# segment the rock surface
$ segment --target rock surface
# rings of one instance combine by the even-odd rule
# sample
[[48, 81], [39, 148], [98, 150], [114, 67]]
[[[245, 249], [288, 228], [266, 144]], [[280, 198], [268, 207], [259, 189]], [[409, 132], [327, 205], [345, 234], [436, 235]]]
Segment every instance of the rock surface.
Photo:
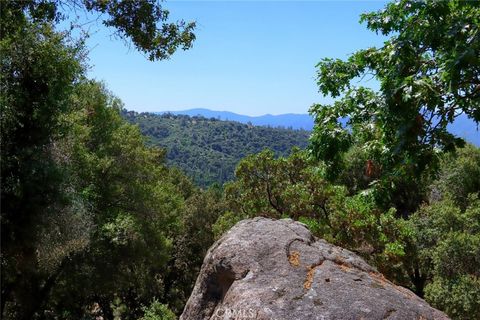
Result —
[[402, 319], [449, 319], [445, 314], [431, 307], [424, 301], [408, 290], [391, 283], [356, 254], [313, 237], [303, 224], [289, 220], [272, 220], [264, 218], [256, 218], [240, 222], [210, 248], [206, 256], [200, 274], [180, 320], [209, 319], [245, 319], [286, 320], [317, 319], [321, 320], [338, 319]]

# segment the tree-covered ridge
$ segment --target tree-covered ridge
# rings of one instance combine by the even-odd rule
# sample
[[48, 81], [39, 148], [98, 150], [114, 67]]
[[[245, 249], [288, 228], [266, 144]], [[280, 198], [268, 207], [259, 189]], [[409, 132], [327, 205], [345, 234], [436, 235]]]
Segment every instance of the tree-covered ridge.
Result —
[[309, 132], [305, 130], [296, 130], [249, 125], [231, 121], [223, 121], [213, 118], [206, 118], [199, 116], [192, 117], [184, 115], [139, 113], [123, 110], [122, 114], [130, 122], [139, 125], [141, 132], [149, 137], [149, 144], [165, 148], [167, 152], [167, 163], [177, 166], [190, 176], [199, 186], [207, 186], [213, 183], [223, 183], [233, 179], [235, 167], [241, 159], [250, 154], [258, 153], [266, 148], [273, 150], [277, 156], [287, 156], [293, 147], [305, 148], [308, 144]]

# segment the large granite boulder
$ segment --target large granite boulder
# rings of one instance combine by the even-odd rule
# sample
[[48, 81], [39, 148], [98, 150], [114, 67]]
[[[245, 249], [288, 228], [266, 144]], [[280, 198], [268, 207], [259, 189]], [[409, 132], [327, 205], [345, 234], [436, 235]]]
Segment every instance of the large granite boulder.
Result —
[[267, 320], [336, 319], [342, 320], [355, 319], [391, 319], [406, 320], [449, 319], [445, 314], [431, 307], [423, 300], [405, 288], [394, 285], [356, 254], [313, 237], [303, 224], [289, 220], [274, 220], [263, 218], [256, 218], [240, 222], [211, 247], [206, 256], [200, 273], [191, 296], [180, 319], [186, 320], [201, 319], [263, 319]]

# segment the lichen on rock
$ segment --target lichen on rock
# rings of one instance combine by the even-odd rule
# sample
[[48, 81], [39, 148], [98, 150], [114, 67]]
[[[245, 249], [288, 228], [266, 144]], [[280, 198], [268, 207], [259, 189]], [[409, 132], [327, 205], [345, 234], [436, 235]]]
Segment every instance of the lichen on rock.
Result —
[[321, 320], [338, 319], [416, 319], [434, 320], [449, 319], [445, 314], [431, 307], [423, 300], [407, 289], [397, 286], [386, 279], [375, 269], [354, 253], [313, 237], [304, 225], [289, 219], [277, 220], [262, 218], [255, 218], [240, 222], [213, 245], [207, 253], [200, 273], [190, 298], [180, 319], [185, 320], [224, 319], [299, 319], [317, 319]]

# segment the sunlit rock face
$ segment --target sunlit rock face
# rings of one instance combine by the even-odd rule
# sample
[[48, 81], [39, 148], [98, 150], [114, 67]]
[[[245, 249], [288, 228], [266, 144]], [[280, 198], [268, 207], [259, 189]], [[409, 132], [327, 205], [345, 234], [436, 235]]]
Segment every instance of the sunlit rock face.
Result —
[[263, 319], [267, 320], [317, 319], [321, 320], [336, 319], [449, 319], [445, 314], [431, 307], [423, 300], [407, 289], [394, 285], [356, 254], [313, 237], [303, 224], [289, 220], [274, 220], [262, 218], [241, 221], [210, 248], [206, 256], [200, 273], [191, 296], [180, 319], [184, 320], [205, 319]]

